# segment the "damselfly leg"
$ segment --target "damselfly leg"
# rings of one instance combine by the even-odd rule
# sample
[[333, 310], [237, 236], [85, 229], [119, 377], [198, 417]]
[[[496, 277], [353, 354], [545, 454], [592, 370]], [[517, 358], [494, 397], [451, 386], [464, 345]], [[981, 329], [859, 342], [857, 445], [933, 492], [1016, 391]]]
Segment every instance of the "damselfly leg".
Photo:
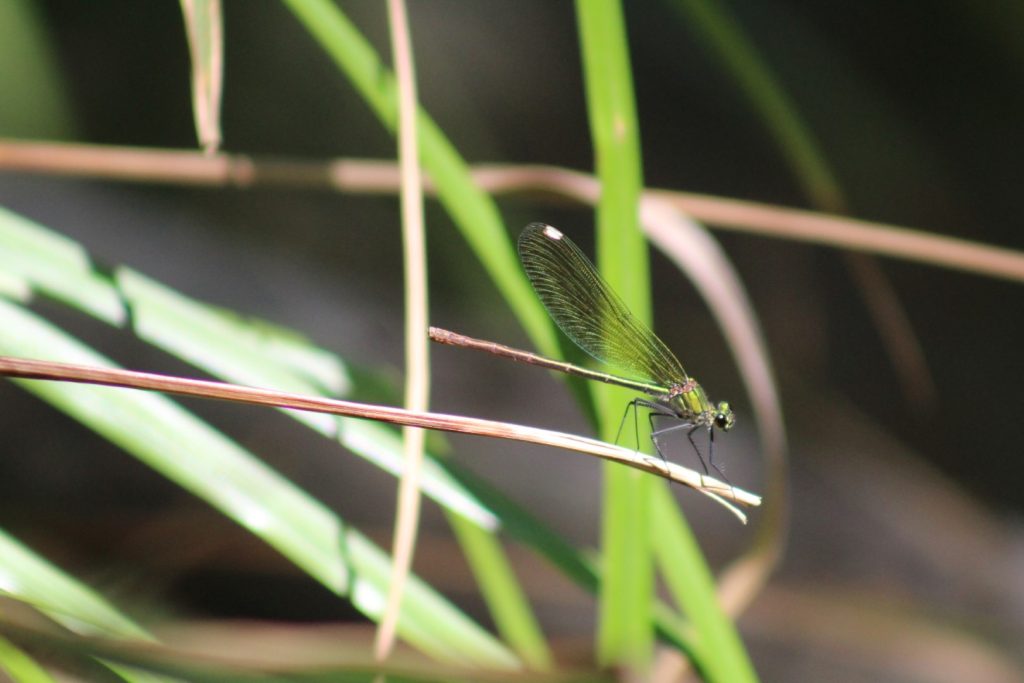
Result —
[[[699, 429], [703, 427], [703, 425], [693, 423], [665, 410], [655, 413], [651, 412], [652, 427], [651, 438], [660, 456], [661, 450], [659, 439], [669, 433], [686, 430], [686, 436], [698, 458], [704, 471], [704, 474], [710, 476], [709, 465], [723, 481], [732, 489], [732, 484], [714, 459], [714, 429], [706, 428], [709, 434], [708, 457], [706, 461], [700, 449], [694, 440], [693, 435]], [[656, 418], [664, 418], [672, 420], [677, 423], [657, 428], [653, 425]]]
[[[638, 415], [639, 406], [649, 410], [648, 416], [651, 438], [657, 454], [664, 464], [666, 473], [669, 472], [668, 460], [664, 455], [658, 442], [654, 437], [657, 432], [655, 418], [660, 417], [680, 419], [672, 410], [657, 402], [638, 397], [632, 400], [627, 404], [616, 435], [615, 443], [618, 444], [627, 417], [632, 409], [634, 420], [634, 447], [639, 452], [639, 438]], [[706, 474], [707, 470], [698, 450], [698, 454]]]

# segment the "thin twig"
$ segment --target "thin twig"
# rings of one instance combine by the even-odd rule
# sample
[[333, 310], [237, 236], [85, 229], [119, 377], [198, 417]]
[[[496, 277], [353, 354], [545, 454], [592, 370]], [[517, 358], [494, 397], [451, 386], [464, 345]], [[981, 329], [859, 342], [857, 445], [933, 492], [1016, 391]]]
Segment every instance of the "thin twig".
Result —
[[218, 382], [127, 370], [0, 356], [0, 375], [18, 378], [73, 382], [162, 392], [172, 394], [368, 419], [400, 425], [527, 442], [580, 452], [629, 466], [745, 506], [761, 505], [760, 496], [673, 463], [665, 463], [658, 458], [589, 438], [532, 427], [468, 417], [419, 411], [319, 397]]
[[[0, 140], [0, 169], [139, 182], [246, 187], [265, 185], [362, 193], [395, 193], [400, 183], [397, 165], [391, 161], [345, 159], [323, 162], [293, 161], [221, 154], [208, 157], [193, 151]], [[723, 229], [776, 238], [795, 240], [919, 262], [1024, 283], [1024, 254], [1018, 251], [950, 237], [904, 227], [746, 201], [659, 189], [648, 189], [645, 194], [664, 198], [698, 221]], [[479, 187], [493, 193], [537, 192], [585, 201], [597, 191], [594, 176], [554, 166], [516, 165], [476, 165], [471, 172]], [[423, 187], [433, 191], [428, 178]]]

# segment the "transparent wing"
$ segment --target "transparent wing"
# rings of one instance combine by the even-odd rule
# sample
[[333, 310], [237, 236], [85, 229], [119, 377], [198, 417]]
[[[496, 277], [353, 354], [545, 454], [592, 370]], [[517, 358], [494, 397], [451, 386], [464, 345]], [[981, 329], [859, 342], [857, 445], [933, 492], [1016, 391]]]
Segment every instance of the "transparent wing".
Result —
[[665, 345], [648, 327], [635, 317], [599, 274], [589, 260], [571, 240], [553, 227], [540, 223], [532, 223], [526, 227], [519, 238], [518, 246], [521, 262], [536, 292], [557, 325], [576, 345], [601, 362], [626, 370], [635, 376], [667, 386], [684, 383], [688, 378], [679, 361]]

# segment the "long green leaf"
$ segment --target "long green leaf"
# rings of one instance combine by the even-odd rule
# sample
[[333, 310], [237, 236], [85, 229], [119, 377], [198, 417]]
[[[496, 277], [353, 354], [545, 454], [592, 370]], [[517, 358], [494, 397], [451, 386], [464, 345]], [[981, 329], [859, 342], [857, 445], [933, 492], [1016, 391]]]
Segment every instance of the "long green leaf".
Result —
[[[252, 455], [163, 396], [104, 387], [17, 379], [18, 384], [76, 419], [207, 502], [267, 542], [326, 587], [349, 600], [371, 619], [379, 616], [390, 574], [388, 556], [312, 497], [303, 492]], [[400, 636], [441, 660], [499, 668], [517, 667], [517, 659], [492, 637], [425, 584], [411, 576], [398, 629]], [[25, 309], [0, 299], [0, 354], [58, 359], [69, 362], [110, 367], [113, 363]]]
[[693, 32], [722, 63], [759, 114], [785, 156], [808, 197], [820, 210], [838, 212], [845, 204], [839, 184], [811, 130], [752, 42], [745, 35], [742, 29], [725, 4], [711, 0], [671, 0], [670, 5], [686, 18], [693, 28]]
[[54, 683], [55, 679], [47, 673], [44, 669], [22, 650], [6, 639], [0, 637], [0, 672], [6, 673], [14, 683]]
[[[714, 584], [701, 553], [665, 484], [653, 481], [630, 482], [624, 474], [609, 472], [606, 502], [605, 562], [614, 569], [616, 560], [623, 565], [616, 576], [605, 576], [606, 583], [625, 576], [643, 582], [643, 590], [617, 583], [601, 593], [612, 601], [602, 614], [601, 653], [618, 661], [642, 663], [647, 634], [641, 620], [651, 618], [649, 575], [652, 545], [672, 547], [671, 561], [662, 557], [667, 582], [686, 597], [674, 592], [674, 597], [684, 605], [696, 628], [697, 641], [690, 653], [700, 658], [697, 664], [713, 681], [756, 680], [740, 641], [715, 600]], [[603, 188], [598, 217], [599, 229], [598, 255], [603, 274], [648, 324], [650, 307], [646, 254], [638, 245], [637, 219], [639, 192], [642, 182], [639, 165], [639, 146], [623, 17], [616, 0], [597, 2], [578, 0], [589, 108], [599, 175]], [[709, 577], [707, 582], [690, 580], [696, 575]], [[629, 536], [636, 532], [644, 536], [643, 542]], [[667, 620], [660, 614], [657, 620], [664, 626]], [[638, 530], [636, 521], [650, 526]], [[606, 424], [615, 415], [605, 414]], [[681, 542], [666, 543], [667, 537]], [[644, 533], [655, 528], [653, 536]]]
[[69, 100], [71, 91], [64, 82], [50, 21], [42, 7], [29, 0], [14, 0], [0, 3], [0, 76], [5, 104], [0, 110], [0, 128], [5, 136], [44, 139], [72, 139], [75, 134], [74, 118]]
[[[129, 269], [121, 268], [115, 273], [118, 290], [132, 308], [135, 333], [141, 338], [225, 380], [310, 395], [339, 396], [348, 392], [348, 380], [338, 357], [311, 346], [307, 341], [263, 323], [255, 323], [189, 298]], [[284, 410], [286, 414], [329, 438], [336, 439], [343, 445], [393, 475], [399, 476], [404, 466], [400, 439], [393, 429], [374, 423], [300, 411]], [[486, 529], [497, 529], [498, 521], [482, 502], [453, 480], [432, 458], [427, 458], [422, 471], [422, 489], [425, 494], [455, 513], [466, 517]]]
[[[639, 228], [639, 200], [642, 187], [638, 128], [624, 18], [619, 0], [577, 0], [576, 6], [595, 160], [602, 189], [597, 216], [597, 261], [603, 275], [639, 319], [651, 323], [646, 246]], [[647, 534], [649, 511], [648, 496], [654, 480], [637, 472], [606, 463], [602, 539], [602, 579], [597, 653], [604, 664], [627, 664], [644, 669], [650, 664], [653, 647], [653, 566]], [[623, 407], [632, 398], [623, 390], [607, 386], [596, 387], [603, 437], [612, 440]]]
[[[114, 282], [94, 269], [85, 250], [75, 242], [21, 216], [0, 208], [0, 270], [14, 290], [28, 288], [47, 294], [83, 312], [113, 324], [123, 324], [130, 316], [137, 336], [224, 380], [292, 392], [330, 396], [344, 396], [350, 386], [342, 361], [333, 354], [317, 348], [296, 333], [191, 299], [127, 268], [116, 269]], [[396, 476], [402, 471], [401, 444], [394, 430], [375, 424], [295, 411], [284, 411], [291, 416]], [[457, 484], [430, 459], [423, 471], [423, 493], [446, 507], [491, 530], [499, 524], [484, 504]]]
[[18, 278], [31, 287], [103, 321], [117, 325], [122, 324], [126, 317], [121, 301], [107, 279], [95, 271], [86, 251], [74, 241], [0, 207], [0, 271], [9, 279]]
[[[519, 266], [496, 206], [490, 196], [479, 190], [470, 177], [466, 163], [426, 112], [420, 108], [417, 121], [420, 160], [437, 189], [438, 197], [536, 346], [543, 353], [554, 356], [560, 355], [553, 326], [528, 284]], [[384, 65], [375, 50], [333, 2], [326, 0], [285, 0], [295, 15], [318, 41], [354, 86], [386, 128], [393, 133], [396, 128], [398, 112], [397, 88], [394, 76]], [[528, 602], [522, 601], [515, 611], [524, 615], [529, 612]], [[512, 576], [506, 573], [506, 589], [516, 592]], [[522, 634], [528, 620], [519, 620], [517, 629]], [[472, 548], [466, 552], [473, 559]]]
[[[86, 282], [93, 287], [65, 286], [69, 303], [90, 313], [89, 300], [78, 298], [94, 290], [106, 295], [105, 299], [124, 304], [131, 312], [130, 319], [138, 336], [216, 375], [232, 381], [309, 394], [337, 395], [346, 392], [349, 384], [339, 359], [314, 347], [294, 333], [189, 299], [127, 268], [117, 268], [112, 289], [103, 290], [104, 280], [91, 272], [83, 249], [39, 226], [11, 214], [0, 214], [0, 244], [8, 226], [16, 237], [6, 255], [19, 266], [18, 271], [42, 291], [51, 292], [50, 281], [38, 274], [49, 272], [54, 244], [67, 262], [65, 252], [73, 254], [78, 268], [66, 270], [70, 275]], [[284, 411], [304, 424], [339, 442], [397, 476], [402, 470], [401, 444], [395, 431], [377, 424], [294, 411]], [[499, 524], [494, 515], [432, 460], [427, 461], [422, 485], [426, 494], [483, 529], [496, 530]]]
[[[523, 275], [493, 200], [477, 188], [470, 177], [466, 163], [426, 112], [421, 109], [417, 122], [421, 160], [437, 189], [438, 197], [514, 312], [535, 345], [545, 355], [560, 356], [554, 328]], [[397, 119], [397, 90], [393, 73], [387, 69], [372, 46], [331, 0], [285, 0], [286, 4], [349, 79], [386, 128], [393, 133]]]
[[[696, 632], [701, 657], [698, 663], [708, 680], [732, 683], [745, 683], [757, 681], [757, 676], [735, 627], [718, 605], [714, 578], [702, 556], [699, 546], [691, 530], [678, 515], [654, 514], [650, 532], [653, 545], [661, 566], [674, 568], [672, 572], [665, 572], [665, 581], [674, 599], [682, 605]], [[675, 506], [667, 487], [660, 487], [653, 492], [662, 508]]]
[[[6, 632], [33, 649], [69, 656], [100, 658], [132, 669], [157, 673], [182, 683], [367, 683], [384, 680], [390, 683], [444, 683], [464, 681], [495, 681], [533, 683], [611, 683], [615, 680], [610, 672], [579, 671], [539, 674], [535, 672], [483, 672], [463, 666], [426, 662], [404, 657], [394, 662], [376, 662], [367, 649], [358, 650], [339, 641], [336, 655], [329, 664], [318, 658], [308, 662], [274, 662], [258, 656], [251, 658], [187, 653], [179, 648], [166, 648], [156, 644], [142, 644], [93, 636], [70, 636], [0, 612], [0, 633]], [[94, 680], [88, 677], [74, 680]]]
[[[121, 613], [96, 592], [67, 575], [0, 529], [0, 593], [28, 603], [71, 631], [83, 635], [100, 635], [138, 642], [153, 642], [152, 636]], [[166, 683], [167, 679], [116, 664], [106, 664], [123, 679], [135, 683]], [[20, 661], [22, 667], [27, 666], [28, 662]]]
[[125, 616], [96, 592], [68, 576], [15, 539], [0, 528], [0, 592], [33, 605], [64, 626], [77, 633], [146, 640], [152, 640], [152, 636]]
[[514, 575], [513, 571], [497, 537], [484, 531], [461, 518], [450, 514], [449, 521], [465, 553], [500, 634], [531, 668], [540, 671], [550, 670], [552, 663], [552, 656], [535, 617], [529, 607], [529, 602]]
[[[454, 463], [444, 464], [452, 475], [478, 496], [488, 501], [492, 509], [502, 521], [502, 528], [510, 538], [532, 549], [582, 589], [593, 595], [597, 595], [601, 584], [600, 566], [593, 559], [593, 553], [575, 548], [543, 522], [510, 499], [503, 493], [476, 475]], [[656, 605], [654, 618], [660, 637], [688, 653], [694, 652], [696, 644], [692, 641], [692, 629], [682, 627], [679, 617], [664, 602]]]

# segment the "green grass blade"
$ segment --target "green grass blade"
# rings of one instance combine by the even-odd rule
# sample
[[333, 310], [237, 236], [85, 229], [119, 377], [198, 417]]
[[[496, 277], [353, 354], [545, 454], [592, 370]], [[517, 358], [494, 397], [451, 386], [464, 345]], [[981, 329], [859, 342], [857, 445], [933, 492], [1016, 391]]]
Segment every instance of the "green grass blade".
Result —
[[9, 278], [21, 278], [34, 289], [44, 291], [50, 296], [99, 319], [114, 325], [122, 324], [126, 317], [124, 309], [109, 281], [94, 270], [86, 251], [74, 241], [47, 229], [0, 206], [0, 270]]
[[71, 90], [63, 81], [62, 68], [56, 47], [50, 39], [52, 23], [43, 8], [30, 0], [17, 0], [0, 3], [0, 83], [4, 84], [4, 105], [0, 110], [0, 130], [8, 138], [69, 139], [73, 137], [75, 125], [69, 98]]
[[597, 593], [599, 583], [595, 566], [547, 525], [509, 498], [501, 491], [475, 474], [453, 462], [448, 462], [444, 465], [450, 474], [470, 490], [489, 502], [491, 508], [502, 521], [503, 529], [511, 538], [535, 550], [574, 582], [592, 594]]
[[[190, 299], [127, 268], [116, 269], [113, 286], [103, 292], [104, 279], [98, 278], [86, 267], [66, 270], [73, 277], [96, 286], [106, 299], [130, 307], [133, 329], [139, 337], [218, 376], [231, 381], [314, 395], [340, 395], [348, 391], [348, 379], [339, 358], [315, 347], [295, 333]], [[284, 411], [297, 420], [335, 440], [396, 476], [402, 470], [401, 442], [395, 430], [373, 423], [294, 411]], [[20, 242], [9, 240], [10, 248], [6, 253], [32, 285], [49, 294], [54, 289], [47, 278], [38, 275], [50, 271], [54, 243], [59, 247], [58, 256], [67, 251], [75, 255], [77, 264], [89, 264], [81, 248], [20, 217], [9, 215], [6, 221], [0, 220], [0, 245], [5, 240], [7, 223], [13, 223]], [[443, 506], [484, 529], [492, 531], [501, 525], [495, 515], [433, 460], [428, 460], [424, 469], [423, 491]], [[70, 298], [70, 303], [87, 312], [93, 311], [88, 300]], [[64, 286], [67, 291], [80, 295], [91, 290], [78, 286]]]
[[[355, 607], [371, 618], [379, 616], [390, 574], [389, 556], [323, 506], [253, 456], [164, 397], [154, 394], [68, 383], [15, 380], [20, 385], [76, 419], [207, 502], [267, 542], [295, 564], [338, 595], [348, 597]], [[404, 639], [441, 660], [499, 668], [517, 667], [517, 659], [491, 636], [427, 586], [411, 576], [407, 589], [405, 607], [397, 630]], [[91, 365], [112, 366], [111, 362], [31, 313], [0, 298], [0, 354], [50, 358]]]
[[0, 673], [4, 673], [15, 683], [54, 683], [55, 679], [51, 676], [27, 654], [5, 638], [0, 637]]
[[[474, 667], [509, 670], [521, 668], [520, 659], [412, 573], [407, 580], [398, 630], [399, 636], [442, 661]], [[352, 565], [357, 574], [352, 589], [352, 602], [374, 620], [378, 619], [385, 603], [387, 590], [392, 574], [390, 557], [358, 532], [348, 531], [343, 545], [351, 554]]]
[[[523, 275], [496, 207], [490, 196], [480, 191], [470, 177], [466, 163], [426, 112], [421, 107], [417, 121], [421, 162], [437, 189], [438, 197], [489, 274], [537, 348], [543, 353], [556, 357], [561, 356], [553, 326]], [[350, 80], [385, 127], [393, 134], [396, 130], [398, 111], [397, 88], [393, 74], [386, 68], [373, 48], [335, 4], [326, 0], [285, 0], [288, 6]], [[524, 613], [529, 612], [529, 605], [523, 601], [517, 611]]]
[[540, 627], [529, 605], [528, 599], [517, 580], [498, 538], [454, 515], [449, 515], [448, 519], [465, 554], [499, 632], [503, 638], [531, 669], [542, 671], [550, 670], [552, 664], [552, 656]]
[[[135, 333], [141, 338], [227, 381], [311, 395], [337, 396], [347, 394], [349, 381], [340, 360], [335, 356], [316, 348], [293, 333], [250, 321], [187, 297], [133, 271], [122, 268], [116, 271], [117, 289], [132, 308]], [[289, 416], [341, 444], [395, 476], [400, 476], [404, 466], [401, 441], [395, 430], [372, 422], [340, 419], [329, 415], [284, 410]], [[500, 523], [480, 499], [472, 495], [450, 477], [431, 457], [423, 466], [421, 487], [424, 493], [451, 511], [466, 517], [484, 528], [496, 529]]]
[[151, 641], [153, 637], [126, 617], [96, 592], [68, 576], [15, 539], [0, 528], [0, 587], [0, 592], [32, 605], [75, 633], [98, 635]]
[[[428, 114], [421, 109], [418, 122], [421, 161], [436, 186], [439, 200], [449, 213], [535, 345], [542, 354], [560, 357], [553, 326], [523, 275], [493, 200], [477, 188], [470, 178], [467, 165]], [[387, 129], [394, 133], [397, 119], [397, 90], [393, 74], [385, 67], [376, 51], [334, 3], [329, 0], [285, 0], [286, 4], [349, 79]]]
[[[0, 529], [0, 594], [6, 595], [31, 605], [73, 632], [82, 635], [98, 635], [151, 643], [154, 639], [142, 628], [123, 615], [95, 591], [71, 578]], [[167, 679], [119, 665], [106, 664], [124, 680], [140, 683], [163, 681]], [[20, 665], [25, 666], [28, 662], [20, 661]], [[51, 681], [48, 677], [39, 680]]]
[[[573, 547], [545, 524], [484, 480], [453, 462], [444, 465], [454, 477], [475, 494], [488, 501], [492, 509], [502, 521], [503, 529], [511, 539], [531, 548], [578, 586], [592, 595], [597, 595], [601, 584], [599, 568], [589, 555]], [[659, 603], [655, 607], [654, 620], [660, 637], [687, 653], [694, 653], [697, 649], [692, 637], [693, 629], [683, 628], [679, 616], [665, 603]]]
[[[674, 571], [664, 572], [665, 581], [672, 596], [683, 608], [697, 634], [701, 657], [698, 663], [708, 681], [723, 683], [749, 683], [758, 679], [735, 627], [719, 606], [715, 589], [715, 580], [708, 567], [692, 532], [678, 514], [657, 514], [652, 516], [651, 539], [661, 566], [672, 567]], [[676, 508], [667, 485], [654, 489], [655, 503], [660, 508]]]
[[[638, 128], [624, 19], [618, 0], [578, 0], [576, 5], [591, 131], [597, 171], [602, 188], [597, 217], [597, 261], [602, 274], [636, 316], [650, 323], [650, 305], [646, 246], [639, 229], [639, 199], [642, 186]], [[605, 664], [627, 664], [644, 669], [650, 664], [654, 639], [653, 600], [653, 567], [647, 531], [649, 505], [646, 498], [653, 479], [628, 469], [606, 463], [602, 537], [602, 569], [597, 646], [599, 659]], [[603, 438], [613, 440], [623, 406], [632, 398], [626, 391], [603, 385], [596, 388]]]
[[[599, 174], [603, 188], [599, 214], [599, 262], [607, 279], [623, 296], [634, 311], [648, 322], [650, 308], [646, 256], [642, 245], [637, 249], [639, 234], [637, 227], [638, 194], [642, 181], [639, 168], [639, 147], [621, 8], [610, 0], [604, 3], [579, 1], [578, 7], [587, 77], [588, 97]], [[711, 674], [723, 666], [729, 675], [737, 672], [746, 678], [713, 677], [713, 680], [753, 680], [753, 673], [741, 643], [716, 603], [714, 585], [704, 560], [666, 486], [647, 478], [633, 485], [623, 476], [608, 474], [606, 547], [614, 542], [616, 552], [650, 552], [650, 545], [656, 539], [659, 551], [664, 545], [676, 551], [669, 562], [663, 557], [660, 565], [667, 568], [666, 579], [679, 591], [686, 592], [687, 605], [698, 605], [704, 612], [694, 621], [698, 645], [690, 653], [703, 659], [696, 664]], [[630, 633], [613, 621], [599, 639], [599, 646], [608, 645], [621, 660], [624, 655], [636, 664], [644, 644], [638, 631]], [[604, 611], [601, 627], [616, 618], [633, 617], [639, 627], [640, 611], [633, 605], [611, 605]], [[620, 576], [631, 570], [644, 572], [651, 566], [633, 558], [618, 558], [606, 552], [604, 562], [621, 562]], [[637, 531], [634, 519], [642, 520], [661, 532], [644, 538], [645, 547], [626, 535]], [[698, 567], [709, 580], [701, 586], [688, 581], [688, 568]], [[630, 600], [642, 600], [648, 616], [653, 603], [634, 586]], [[627, 520], [618, 519], [613, 515], [635, 515], [635, 506], [644, 506], [648, 512]], [[618, 639], [637, 638], [631, 650], [625, 652]], [[610, 594], [610, 600], [621, 600], [621, 593]], [[722, 662], [739, 662], [732, 670]], [[614, 582], [618, 576], [606, 576], [605, 582]], [[620, 591], [630, 591], [630, 586], [621, 586]], [[606, 414], [606, 422], [616, 415]]]
[[[65, 412], [250, 529], [327, 586], [340, 593], [348, 587], [349, 569], [337, 549], [342, 530], [326, 510], [311, 504], [313, 500], [261, 464], [258, 459], [168, 399], [156, 394], [66, 383], [14, 380], [18, 384]], [[32, 313], [0, 300], [0, 351], [6, 355], [59, 359], [66, 362], [111, 367], [115, 364], [70, 337]]]
[[[142, 644], [93, 636], [72, 636], [0, 614], [0, 632], [7, 631], [31, 648], [49, 653], [59, 653], [63, 658], [79, 657], [100, 658], [106, 662], [115, 662], [124, 669], [149, 672], [168, 677], [175, 683], [369, 683], [385, 680], [389, 683], [425, 683], [461, 681], [529, 681], [539, 683], [559, 683], [613, 681], [610, 675], [601, 675], [593, 672], [559, 673], [545, 676], [534, 673], [504, 673], [483, 672], [462, 666], [411, 660], [393, 663], [377, 663], [368, 652], [357, 651], [339, 642], [337, 656], [329, 663], [322, 661], [268, 662], [259, 657], [251, 658], [207, 656], [191, 648], [164, 647], [158, 644]], [[87, 672], [72, 679], [110, 681], [110, 677], [89, 676]], [[150, 676], [149, 680], [169, 680]], [[71, 680], [65, 673], [60, 680]]]
[[[316, 347], [296, 333], [191, 299], [127, 268], [116, 269], [114, 282], [94, 269], [85, 250], [75, 242], [29, 220], [0, 208], [0, 271], [14, 290], [30, 288], [55, 298], [93, 317], [118, 325], [129, 319], [125, 309], [130, 306], [135, 333], [142, 339], [227, 381], [314, 395], [345, 396], [350, 386], [343, 362], [336, 356]], [[292, 417], [398, 477], [402, 468], [401, 445], [394, 430], [381, 425], [295, 411], [284, 411]], [[423, 473], [423, 493], [446, 507], [489, 529], [499, 524], [484, 504], [457, 484], [432, 460], [428, 460]]]
[[839, 211], [844, 204], [839, 184], [813, 134], [753, 43], [747, 38], [740, 26], [724, 4], [710, 0], [671, 0], [670, 5], [692, 25], [694, 35], [703, 42], [708, 50], [722, 62], [727, 72], [735, 79], [738, 86], [762, 118], [808, 196], [822, 210]]
[[[0, 592], [32, 605], [77, 634], [120, 639], [120, 641], [69, 641], [60, 637], [46, 649], [53, 651], [75, 653], [123, 663], [107, 665], [125, 680], [141, 683], [168, 681], [165, 677], [146, 672], [150, 670], [190, 680], [267, 680], [267, 673], [254, 669], [247, 674], [244, 670], [218, 672], [214, 669], [189, 669], [194, 663], [168, 660], [166, 655], [153, 657], [154, 649], [133, 649], [131, 643], [152, 642], [151, 637], [141, 628], [122, 615], [99, 594], [71, 578], [0, 529]], [[354, 536], [353, 557], [357, 559], [357, 576], [362, 574], [375, 583], [378, 575], [389, 571], [389, 562], [380, 563], [383, 553], [360, 547], [366, 541]], [[20, 680], [51, 682], [50, 678], [42, 671], [43, 678], [38, 678], [39, 667], [10, 650], [6, 641], [0, 638], [0, 666], [18, 666], [31, 675]], [[367, 670], [366, 681], [374, 670], [362, 662], [347, 669], [343, 667], [332, 674], [317, 678], [314, 669], [308, 674], [296, 674], [294, 680], [342, 680], [345, 676], [358, 677]], [[433, 613], [440, 606], [429, 602], [421, 605], [424, 615]], [[428, 672], [422, 680], [434, 680]], [[452, 660], [464, 664], [468, 663], [453, 656]], [[46, 636], [40, 632], [36, 637], [45, 640]], [[289, 675], [275, 680], [292, 679]], [[371, 601], [382, 596], [370, 596]], [[6, 624], [0, 620], [0, 630]], [[445, 617], [444, 611], [436, 616]], [[494, 663], [484, 660], [483, 665]]]
[[27, 302], [31, 297], [31, 289], [28, 283], [25, 279], [11, 273], [0, 270], [0, 296], [16, 301]]

